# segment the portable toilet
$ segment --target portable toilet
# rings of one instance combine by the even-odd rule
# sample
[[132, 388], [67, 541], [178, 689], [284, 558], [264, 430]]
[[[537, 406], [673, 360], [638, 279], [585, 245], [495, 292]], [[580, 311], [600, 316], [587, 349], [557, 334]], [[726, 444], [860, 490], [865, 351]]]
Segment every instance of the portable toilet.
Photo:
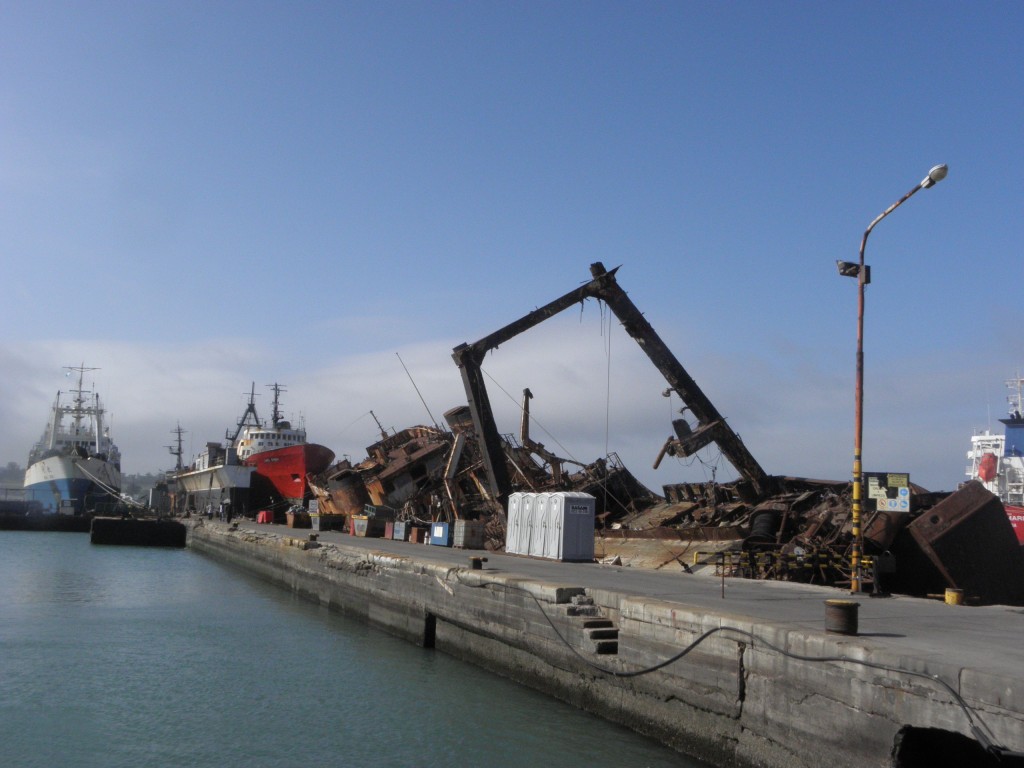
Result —
[[536, 522], [535, 517], [535, 510], [537, 506], [539, 493], [524, 493], [521, 502], [521, 521], [516, 546], [517, 554], [531, 555], [531, 543]]
[[511, 554], [521, 554], [518, 548], [519, 542], [520, 531], [522, 524], [522, 505], [524, 493], [520, 492], [515, 492], [509, 496], [506, 520], [506, 535], [505, 552]]
[[537, 557], [548, 557], [549, 547], [547, 541], [549, 529], [548, 503], [551, 493], [539, 493], [534, 494], [531, 517], [531, 523], [528, 548], [528, 554]]
[[548, 494], [545, 503], [545, 539], [543, 557], [565, 561], [592, 561], [594, 557], [594, 541], [596, 501], [594, 495], [578, 492], [558, 492]]

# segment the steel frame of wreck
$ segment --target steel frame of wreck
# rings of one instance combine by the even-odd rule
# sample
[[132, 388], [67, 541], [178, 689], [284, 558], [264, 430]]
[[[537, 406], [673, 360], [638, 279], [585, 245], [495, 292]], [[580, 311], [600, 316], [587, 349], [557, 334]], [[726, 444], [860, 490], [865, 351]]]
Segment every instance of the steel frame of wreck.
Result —
[[480, 449], [491, 492], [504, 505], [512, 487], [503, 456], [502, 445], [481, 371], [482, 362], [489, 351], [559, 313], [590, 298], [602, 300], [617, 317], [626, 331], [638, 344], [697, 420], [698, 428], [687, 436], [669, 440], [663, 451], [687, 457], [714, 441], [744, 480], [754, 497], [763, 496], [768, 490], [770, 479], [740, 439], [650, 325], [616, 280], [617, 267], [608, 272], [600, 261], [590, 266], [592, 280], [471, 344], [464, 343], [453, 349], [453, 358], [460, 369], [474, 426], [480, 438]]

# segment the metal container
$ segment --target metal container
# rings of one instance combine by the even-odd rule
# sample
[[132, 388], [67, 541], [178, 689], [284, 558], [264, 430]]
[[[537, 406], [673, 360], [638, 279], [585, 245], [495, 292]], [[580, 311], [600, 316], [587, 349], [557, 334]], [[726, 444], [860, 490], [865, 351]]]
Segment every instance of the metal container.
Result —
[[409, 524], [404, 521], [397, 521], [394, 523], [392, 539], [403, 541], [408, 540], [410, 528]]
[[358, 515], [352, 517], [352, 534], [358, 537], [375, 538], [379, 538], [383, 536], [385, 529], [386, 521], [378, 518], [373, 518], [362, 515]]
[[347, 517], [345, 515], [337, 514], [310, 514], [312, 530], [319, 531], [345, 530]]
[[427, 530], [421, 527], [408, 527], [408, 540], [412, 543], [425, 543]]
[[946, 586], [963, 590], [967, 595], [978, 596], [983, 604], [1021, 605], [1024, 601], [1024, 556], [1000, 500], [976, 481], [971, 481], [910, 523], [908, 529], [916, 543], [945, 579]]
[[290, 512], [286, 513], [286, 519], [287, 527], [292, 528], [311, 528], [311, 519], [308, 512], [302, 511], [300, 512]]
[[435, 546], [451, 547], [452, 543], [452, 526], [446, 522], [433, 522], [430, 527], [428, 543]]
[[394, 526], [396, 524], [392, 521], [386, 521], [385, 526], [384, 539], [394, 539]]
[[456, 520], [454, 526], [453, 543], [453, 547], [467, 549], [484, 549], [486, 521], [478, 521]]
[[394, 520], [396, 516], [396, 509], [383, 505], [365, 504], [362, 512], [365, 516], [378, 518], [384, 520]]

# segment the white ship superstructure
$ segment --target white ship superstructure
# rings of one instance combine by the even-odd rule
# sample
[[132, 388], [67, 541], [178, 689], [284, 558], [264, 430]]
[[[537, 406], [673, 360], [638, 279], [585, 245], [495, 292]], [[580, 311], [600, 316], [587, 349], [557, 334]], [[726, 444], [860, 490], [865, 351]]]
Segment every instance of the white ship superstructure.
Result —
[[1008, 417], [999, 420], [1005, 426], [1003, 435], [994, 434], [988, 429], [971, 437], [971, 449], [967, 452], [968, 464], [966, 472], [968, 478], [980, 482], [1002, 501], [1019, 540], [1024, 545], [1024, 415], [1021, 410], [1024, 405], [1024, 379], [1019, 376], [1007, 381], [1009, 410]]

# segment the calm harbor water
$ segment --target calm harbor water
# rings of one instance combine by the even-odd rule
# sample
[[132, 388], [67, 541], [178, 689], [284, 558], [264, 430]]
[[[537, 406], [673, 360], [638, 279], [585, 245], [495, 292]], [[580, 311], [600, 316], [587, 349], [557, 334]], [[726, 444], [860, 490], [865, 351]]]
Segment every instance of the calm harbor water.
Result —
[[93, 768], [194, 766], [262, 768], [293, 766], [553, 766], [691, 768], [701, 765], [625, 730], [441, 654], [424, 650], [332, 613], [190, 551], [92, 546], [86, 534], [0, 532], [0, 737], [4, 766]]

